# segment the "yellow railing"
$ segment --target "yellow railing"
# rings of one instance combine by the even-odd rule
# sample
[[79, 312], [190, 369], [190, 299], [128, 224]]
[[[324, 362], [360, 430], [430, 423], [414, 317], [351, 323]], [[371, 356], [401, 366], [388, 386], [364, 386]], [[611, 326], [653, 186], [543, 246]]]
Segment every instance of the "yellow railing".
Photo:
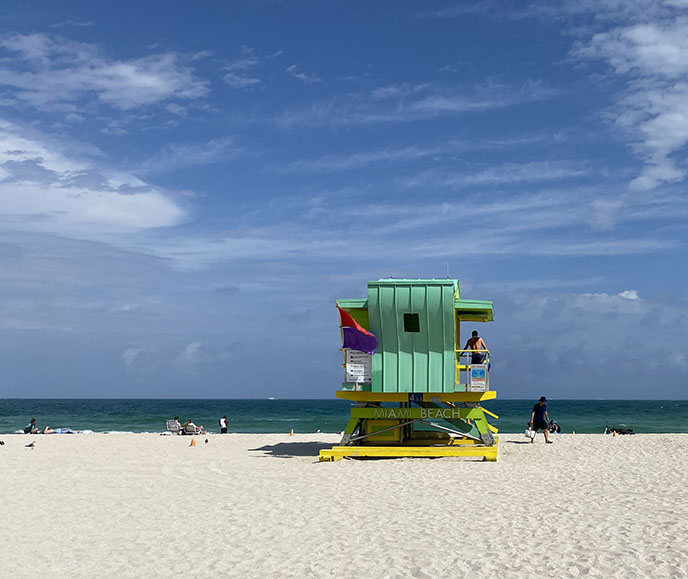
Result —
[[[456, 349], [456, 374], [455, 378], [457, 386], [461, 385], [462, 386], [468, 388], [469, 382], [469, 374], [471, 373], [472, 363], [472, 356], [475, 354], [482, 354], [483, 358], [480, 364], [489, 364], [490, 360], [490, 352], [486, 349], [474, 350], [470, 349], [468, 350]], [[486, 382], [485, 391], [489, 390], [489, 387]], [[466, 380], [462, 380], [462, 371]], [[465, 358], [463, 362], [461, 358]]]
[[471, 349], [467, 350], [459, 349], [455, 350], [457, 357], [457, 369], [462, 370], [467, 370], [471, 364], [467, 361], [465, 364], [461, 364], [461, 357], [472, 357], [473, 354], [483, 353], [483, 359], [481, 363], [489, 363], [490, 357], [490, 353], [488, 349], [473, 350]]

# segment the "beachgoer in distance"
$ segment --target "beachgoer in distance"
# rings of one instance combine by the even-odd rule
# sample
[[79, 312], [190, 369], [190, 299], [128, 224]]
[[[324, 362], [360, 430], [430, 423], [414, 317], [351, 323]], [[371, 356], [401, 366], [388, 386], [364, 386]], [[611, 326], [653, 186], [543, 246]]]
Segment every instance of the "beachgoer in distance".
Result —
[[187, 430], [194, 432], [197, 434], [207, 434], [202, 425], [199, 427], [195, 425], [191, 418], [183, 424], [183, 434], [191, 434]]
[[486, 353], [477, 351], [478, 350], [487, 350], [487, 346], [481, 337], [480, 338], [477, 330], [473, 330], [472, 336], [466, 343], [463, 350], [473, 350], [471, 357], [471, 364], [481, 364], [483, 361]]
[[42, 434], [81, 434], [83, 431], [74, 430], [70, 428], [60, 428], [54, 429], [48, 426], [46, 426], [42, 432]]
[[228, 420], [226, 415], [225, 415], [219, 419], [220, 430], [220, 434], [226, 434], [227, 432]]
[[182, 426], [179, 421], [179, 417], [175, 416], [173, 424], [174, 428], [175, 427], [177, 435], [178, 434], [182, 434], [183, 430]]
[[[546, 396], [541, 396], [538, 401], [534, 406], [531, 415], [529, 423], [535, 433], [539, 430], [542, 429], [544, 433], [546, 443], [551, 443], [549, 440], [548, 423], [550, 420], [547, 411], [546, 400], [547, 402]], [[531, 440], [532, 444], [534, 441], [534, 436]]]
[[27, 434], [35, 434], [39, 433], [39, 430], [36, 423], [36, 418], [31, 418], [30, 422], [24, 429], [24, 433]]

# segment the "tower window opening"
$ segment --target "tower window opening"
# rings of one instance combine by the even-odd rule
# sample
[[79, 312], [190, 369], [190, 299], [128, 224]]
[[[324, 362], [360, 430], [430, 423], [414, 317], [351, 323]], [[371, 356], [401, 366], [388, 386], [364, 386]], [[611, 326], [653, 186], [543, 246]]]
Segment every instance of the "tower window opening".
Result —
[[404, 326], [404, 331], [416, 333], [420, 332], [420, 327], [419, 314], [406, 313], [403, 314]]

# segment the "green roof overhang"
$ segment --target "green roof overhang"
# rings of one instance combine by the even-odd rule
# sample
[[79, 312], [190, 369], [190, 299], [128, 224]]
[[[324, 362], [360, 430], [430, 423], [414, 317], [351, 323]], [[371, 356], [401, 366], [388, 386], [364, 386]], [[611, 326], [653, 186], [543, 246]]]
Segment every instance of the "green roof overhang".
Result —
[[494, 320], [493, 302], [485, 300], [454, 299], [454, 305], [456, 316], [462, 321], [486, 322], [490, 322]]
[[336, 300], [336, 304], [343, 309], [347, 310], [352, 309], [367, 309], [368, 305], [368, 301], [367, 298], [362, 298], [360, 299], [340, 299]]

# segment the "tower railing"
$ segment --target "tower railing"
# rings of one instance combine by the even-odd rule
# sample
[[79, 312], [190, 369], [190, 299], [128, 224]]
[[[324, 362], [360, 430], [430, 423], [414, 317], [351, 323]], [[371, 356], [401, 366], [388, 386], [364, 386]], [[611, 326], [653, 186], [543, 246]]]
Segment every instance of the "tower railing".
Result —
[[[473, 355], [478, 354], [482, 355], [481, 365], [486, 365], [487, 369], [489, 369], [490, 361], [490, 351], [487, 349], [456, 349], [456, 384], [468, 388], [470, 383], [469, 376], [474, 365], [472, 361]], [[485, 380], [485, 390], [489, 389], [489, 380]], [[464, 372], [465, 380], [461, 380], [461, 373]]]

